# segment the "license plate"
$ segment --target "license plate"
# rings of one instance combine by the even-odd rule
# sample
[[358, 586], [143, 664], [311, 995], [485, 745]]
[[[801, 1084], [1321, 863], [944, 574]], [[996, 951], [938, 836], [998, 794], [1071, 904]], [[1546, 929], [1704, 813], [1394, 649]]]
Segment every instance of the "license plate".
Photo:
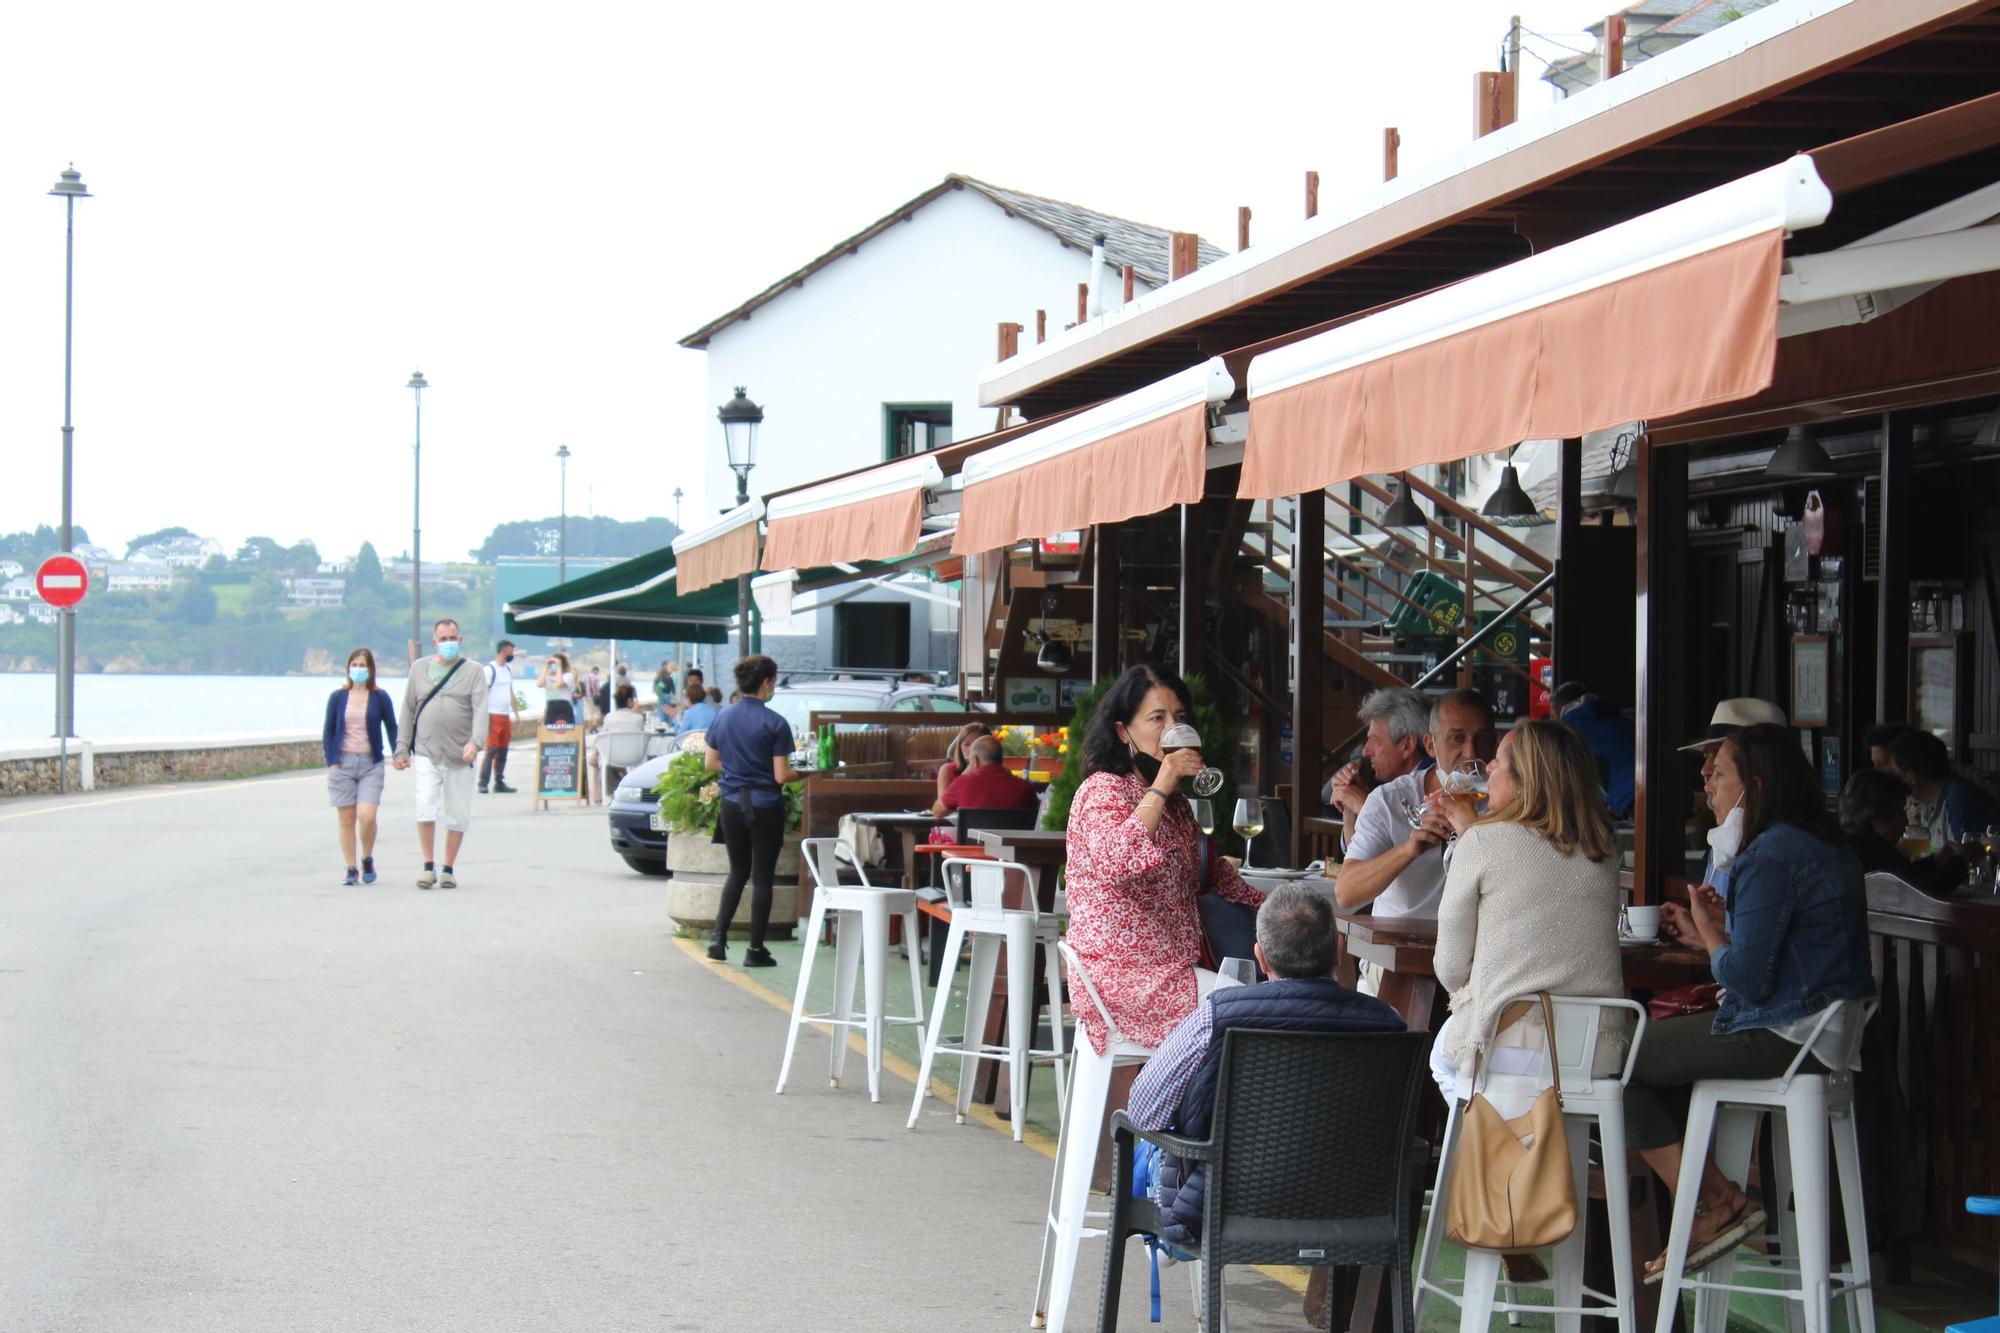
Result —
[[667, 832], [667, 823], [664, 816], [656, 812], [649, 815], [649, 828], [655, 832]]

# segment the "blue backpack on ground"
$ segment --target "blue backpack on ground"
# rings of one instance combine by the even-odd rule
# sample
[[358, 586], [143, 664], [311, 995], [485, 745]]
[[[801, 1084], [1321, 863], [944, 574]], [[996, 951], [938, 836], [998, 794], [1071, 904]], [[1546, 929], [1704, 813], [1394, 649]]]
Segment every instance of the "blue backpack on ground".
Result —
[[[1166, 1155], [1157, 1145], [1140, 1139], [1134, 1144], [1132, 1193], [1135, 1198], [1151, 1199], [1157, 1204], [1159, 1200], [1156, 1193]], [[1150, 1253], [1150, 1316], [1153, 1323], [1161, 1322], [1160, 1256], [1164, 1250], [1170, 1263], [1195, 1261], [1197, 1255], [1154, 1234], [1146, 1233], [1141, 1235]]]

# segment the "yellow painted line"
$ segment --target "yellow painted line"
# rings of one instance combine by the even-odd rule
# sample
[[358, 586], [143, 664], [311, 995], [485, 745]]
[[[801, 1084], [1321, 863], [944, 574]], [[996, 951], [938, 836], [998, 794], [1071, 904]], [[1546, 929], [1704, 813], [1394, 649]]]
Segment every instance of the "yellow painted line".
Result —
[[308, 774], [219, 781], [211, 785], [184, 786], [179, 785], [163, 790], [133, 795], [88, 799], [1, 814], [0, 821], [23, 819], [33, 816], [79, 809], [94, 809], [131, 802], [155, 800], [225, 791], [240, 791], [245, 783], [271, 784], [323, 779], [323, 774], [317, 770]]
[[[704, 947], [691, 938], [676, 938], [674, 943], [684, 954], [721, 979], [770, 1004], [789, 1018], [794, 999], [760, 983], [745, 972], [708, 958]], [[1306, 1291], [1308, 1269], [1286, 1266], [1252, 1265], [1253, 1270], [1302, 1295]], [[996, 1132], [1012, 1136], [1012, 1124], [998, 1116], [989, 1106], [974, 1101], [967, 1118]], [[1056, 1155], [1057, 1141], [1030, 1125], [1024, 1127], [1024, 1142], [1052, 1161]], [[915, 1087], [918, 1070], [900, 1057], [885, 1050], [882, 1068]], [[941, 1079], [932, 1078], [931, 1093], [948, 1104], [955, 1104], [957, 1091]], [[867, 1044], [861, 1034], [848, 1033], [849, 1050], [865, 1057]]]

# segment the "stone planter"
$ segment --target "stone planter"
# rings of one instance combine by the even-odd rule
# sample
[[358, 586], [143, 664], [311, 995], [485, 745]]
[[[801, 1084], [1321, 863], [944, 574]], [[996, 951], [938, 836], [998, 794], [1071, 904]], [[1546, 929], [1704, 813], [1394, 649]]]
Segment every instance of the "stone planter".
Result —
[[[706, 833], [683, 833], [676, 829], [669, 832], [665, 860], [670, 877], [667, 887], [667, 913], [678, 926], [706, 932], [714, 923], [729, 865], [726, 848]], [[770, 932], [775, 938], [791, 938], [800, 915], [800, 833], [787, 834], [781, 846], [774, 877]], [[731, 935], [748, 935], [750, 887], [746, 885], [743, 899], [731, 924]]]

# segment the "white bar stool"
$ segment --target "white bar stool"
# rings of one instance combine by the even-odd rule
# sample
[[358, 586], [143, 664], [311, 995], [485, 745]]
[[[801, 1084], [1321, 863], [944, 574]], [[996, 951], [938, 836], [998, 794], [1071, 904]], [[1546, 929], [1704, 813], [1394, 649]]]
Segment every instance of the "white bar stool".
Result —
[[1065, 1323], [1081, 1240], [1106, 1234], [1104, 1227], [1087, 1227], [1090, 1217], [1108, 1220], [1108, 1213], [1088, 1213], [1089, 1190], [1106, 1113], [1112, 1070], [1118, 1066], [1142, 1065], [1155, 1050], [1126, 1039], [1113, 1021], [1085, 970], [1066, 941], [1058, 946], [1073, 989], [1080, 981], [1083, 994], [1104, 1021], [1108, 1037], [1106, 1054], [1097, 1054], [1079, 1022], [1063, 1108], [1031, 1325], [1061, 1333]]
[[[1767, 1080], [1703, 1079], [1694, 1084], [1671, 1225], [1656, 1333], [1668, 1333], [1683, 1289], [1696, 1291], [1694, 1329], [1701, 1333], [1719, 1333], [1726, 1326], [1729, 1293], [1776, 1295], [1797, 1304], [1804, 1333], [1828, 1333], [1833, 1288], [1847, 1301], [1849, 1330], [1876, 1333], [1857, 1132], [1853, 1114], [1853, 1067], [1867, 1021], [1875, 1013], [1876, 1001], [1837, 1001], [1824, 1009], [1783, 1075]], [[1765, 1110], [1779, 1115], [1775, 1127], [1781, 1258], [1743, 1261], [1785, 1277], [1783, 1289], [1734, 1284], [1735, 1252], [1719, 1257], [1699, 1276], [1685, 1274], [1689, 1237], [1703, 1166], [1714, 1138], [1717, 1167], [1740, 1187], [1745, 1181], [1755, 1138], [1756, 1116]], [[1828, 1137], [1831, 1141], [1851, 1259], [1840, 1271], [1830, 1270]], [[1841, 1035], [1838, 1068], [1831, 1072], [1800, 1072], [1819, 1036], [1834, 1025]]]
[[[917, 938], [918, 916], [914, 891], [870, 885], [848, 842], [832, 838], [803, 839], [800, 849], [815, 885], [783, 1059], [775, 1091], [782, 1095], [802, 1023], [827, 1025], [832, 1039], [829, 1068], [830, 1085], [838, 1087], [848, 1048], [844, 1028], [860, 1027], [865, 1031], [870, 1101], [878, 1101], [886, 1025], [921, 1026], [923, 1015], [890, 1015], [885, 1012], [890, 916], [900, 916], [906, 942]], [[806, 1013], [808, 989], [818, 943], [829, 913], [835, 915], [835, 1007], [823, 1013]], [[922, 973], [916, 950], [907, 952], [914, 1002], [921, 1009]], [[838, 865], [843, 854], [853, 863], [862, 880], [859, 885], [841, 885]], [[864, 976], [864, 1011], [856, 1015], [853, 1005], [857, 966]]]
[[[1511, 1074], [1485, 1070], [1482, 1088], [1474, 1089], [1472, 1067], [1461, 1069], [1443, 1140], [1438, 1171], [1415, 1276], [1414, 1309], [1416, 1326], [1422, 1327], [1426, 1295], [1439, 1296], [1460, 1306], [1460, 1333], [1485, 1333], [1494, 1313], [1553, 1315], [1559, 1333], [1577, 1333], [1582, 1315], [1616, 1317], [1620, 1333], [1635, 1333], [1635, 1272], [1630, 1231], [1623, 1097], [1648, 1022], [1644, 1006], [1622, 998], [1551, 996], [1556, 1021], [1555, 1064], [1578, 1204], [1578, 1225], [1570, 1237], [1553, 1247], [1552, 1282], [1506, 1284], [1506, 1300], [1495, 1298], [1501, 1282], [1501, 1255], [1498, 1251], [1467, 1250], [1463, 1280], [1439, 1278], [1435, 1272], [1443, 1237], [1443, 1214], [1465, 1105], [1475, 1090], [1481, 1091], [1505, 1119], [1522, 1116], [1550, 1082], [1546, 1073]], [[1595, 1123], [1600, 1138], [1615, 1287], [1610, 1295], [1584, 1287], [1589, 1127]], [[1622, 1010], [1635, 1015], [1625, 1060], [1615, 1076], [1595, 1073], [1600, 1034], [1607, 1032], [1606, 1020]], [[1522, 1304], [1513, 1300], [1516, 1288], [1530, 1285], [1552, 1289], [1553, 1305]], [[1501, 1010], [1526, 1002], [1539, 1014], [1537, 997], [1519, 997]], [[1486, 1049], [1493, 1050], [1493, 1033], [1487, 1033]]]
[[[1055, 947], [1060, 937], [1058, 917], [1037, 911], [1034, 874], [1022, 863], [947, 856], [940, 867], [951, 914], [948, 934], [939, 962], [939, 979], [907, 1128], [916, 1127], [937, 1055], [958, 1055], [960, 1062], [956, 1107], [957, 1121], [963, 1124], [973, 1094], [972, 1064], [979, 1060], [1006, 1060], [1009, 1064], [1013, 1102], [1012, 1131], [1015, 1142], [1023, 1141], [1029, 1064], [1053, 1063], [1060, 1102], [1064, 1092], [1061, 965]], [[1003, 943], [1008, 964], [1007, 1039], [1003, 1045], [984, 1043], [987, 1011]], [[962, 1035], [952, 1044], [942, 1032], [959, 957], [969, 940], [972, 954]], [[1051, 1048], [1035, 1048], [1034, 956], [1037, 945], [1044, 947]], [[1025, 907], [1007, 907], [1006, 896], [1010, 876], [1024, 893]]]

